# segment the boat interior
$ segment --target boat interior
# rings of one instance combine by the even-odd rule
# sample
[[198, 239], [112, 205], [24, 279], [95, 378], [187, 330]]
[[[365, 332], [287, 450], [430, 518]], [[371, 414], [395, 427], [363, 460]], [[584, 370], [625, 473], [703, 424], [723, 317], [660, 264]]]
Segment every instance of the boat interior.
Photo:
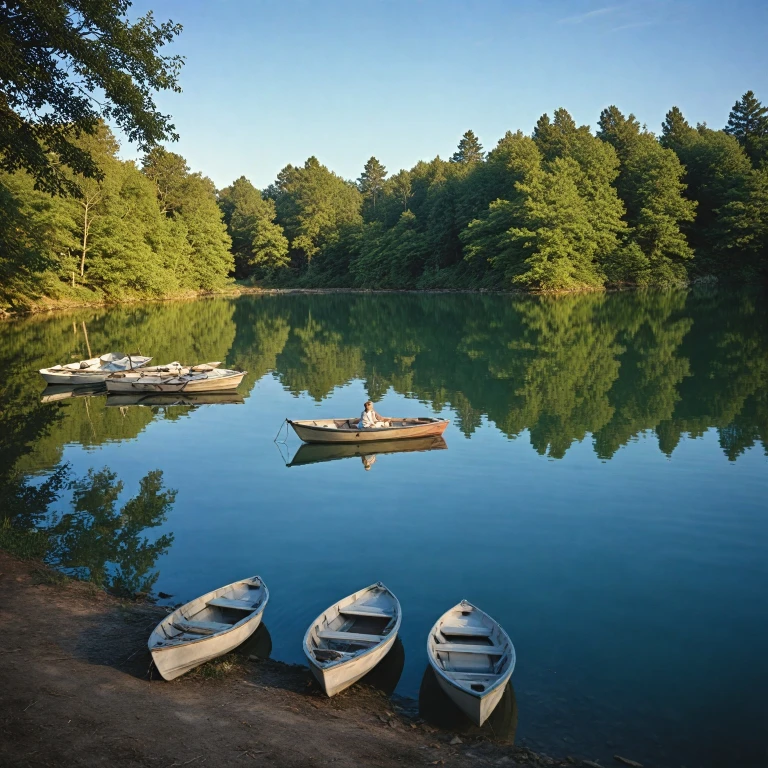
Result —
[[352, 596], [331, 607], [325, 612], [311, 629], [308, 639], [309, 649], [318, 663], [330, 663], [344, 661], [367, 650], [380, 643], [390, 634], [397, 624], [398, 610], [396, 599], [385, 587], [374, 586]]
[[511, 661], [511, 647], [496, 623], [472, 605], [461, 603], [443, 616], [431, 636], [431, 644], [438, 667], [442, 668], [451, 679], [461, 686], [477, 694], [482, 694], [494, 685], [500, 676], [506, 671]]
[[227, 630], [249, 618], [260, 608], [266, 597], [266, 590], [259, 577], [254, 577], [216, 591], [191, 602], [169, 615], [159, 626], [160, 637], [153, 643], [156, 647], [174, 645], [217, 634]]
[[[304, 426], [317, 427], [330, 429], [360, 431], [359, 425], [360, 417], [345, 419], [296, 420], [295, 423]], [[420, 418], [398, 417], [392, 417], [387, 419], [390, 423], [390, 428], [398, 428], [418, 426], [433, 423], [442, 420], [440, 419], [426, 417]], [[385, 426], [378, 429], [387, 429]]]

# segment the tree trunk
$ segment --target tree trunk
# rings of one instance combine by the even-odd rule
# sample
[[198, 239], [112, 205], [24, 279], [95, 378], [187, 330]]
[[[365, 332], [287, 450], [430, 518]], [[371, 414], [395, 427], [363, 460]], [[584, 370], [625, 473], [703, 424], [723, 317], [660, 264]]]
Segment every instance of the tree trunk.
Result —
[[90, 223], [88, 217], [88, 205], [85, 205], [84, 226], [83, 232], [82, 249], [80, 263], [80, 273], [81, 279], [84, 275], [84, 269], [87, 247], [89, 228]]

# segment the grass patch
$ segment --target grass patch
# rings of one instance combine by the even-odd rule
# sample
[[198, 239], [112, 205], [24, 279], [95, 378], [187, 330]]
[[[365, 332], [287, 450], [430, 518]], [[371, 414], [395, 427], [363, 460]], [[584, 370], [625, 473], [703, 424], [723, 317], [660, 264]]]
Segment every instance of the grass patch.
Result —
[[198, 679], [207, 680], [222, 680], [235, 673], [244, 673], [244, 668], [232, 654], [209, 661], [192, 671], [188, 676]]
[[64, 574], [44, 566], [40, 566], [32, 571], [32, 580], [34, 584], [39, 585], [60, 586], [68, 583], [69, 578]]
[[24, 530], [12, 526], [9, 519], [5, 518], [0, 526], [0, 548], [21, 559], [28, 560], [42, 560], [47, 553], [49, 545], [49, 538], [47, 533], [39, 530]]

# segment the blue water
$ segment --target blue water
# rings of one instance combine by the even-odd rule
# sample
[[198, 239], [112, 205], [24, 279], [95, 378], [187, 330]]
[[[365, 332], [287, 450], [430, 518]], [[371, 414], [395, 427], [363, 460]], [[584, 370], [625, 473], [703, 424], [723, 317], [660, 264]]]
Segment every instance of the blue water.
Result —
[[[744, 293], [571, 297], [558, 301], [461, 296], [285, 296], [146, 307], [139, 318], [125, 310], [85, 314], [91, 346], [110, 348], [156, 337], [161, 357], [217, 359], [249, 369], [241, 403], [165, 408], [106, 408], [104, 396], [31, 406], [28, 366], [50, 356], [64, 333], [69, 357], [81, 348], [80, 317], [16, 323], [0, 329], [4, 349], [25, 349], [3, 406], [58, 417], [19, 457], [19, 465], [40, 479], [65, 462], [74, 478], [108, 466], [124, 484], [120, 500], [136, 495], [142, 476], [160, 468], [164, 487], [179, 491], [165, 521], [141, 535], [173, 534], [173, 544], [154, 562], [155, 588], [180, 602], [236, 579], [258, 572], [272, 592], [265, 618], [276, 659], [302, 663], [301, 639], [309, 622], [333, 601], [379, 579], [399, 595], [406, 663], [396, 693], [417, 698], [426, 664], [426, 634], [438, 615], [463, 597], [480, 606], [506, 627], [519, 655], [513, 681], [519, 714], [517, 741], [553, 754], [609, 761], [616, 752], [653, 766], [763, 766], [768, 764], [768, 453], [768, 328], [763, 299]], [[387, 415], [436, 414], [451, 419], [444, 450], [381, 454], [367, 472], [359, 456], [287, 468], [301, 443], [292, 432], [283, 445], [273, 442], [283, 419], [356, 415], [369, 395], [377, 398], [376, 411]], [[222, 325], [209, 337], [184, 331], [203, 306]], [[49, 513], [66, 513], [71, 498], [65, 491]]]

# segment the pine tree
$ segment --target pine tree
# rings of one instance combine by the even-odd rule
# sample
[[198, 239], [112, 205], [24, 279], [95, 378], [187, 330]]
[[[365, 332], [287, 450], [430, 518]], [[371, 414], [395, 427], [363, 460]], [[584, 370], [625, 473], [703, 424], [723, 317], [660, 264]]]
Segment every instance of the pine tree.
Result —
[[727, 125], [724, 130], [735, 137], [744, 148], [756, 168], [768, 157], [768, 107], [763, 106], [751, 90], [745, 93], [740, 100], [735, 103], [730, 113]]
[[483, 161], [485, 155], [482, 146], [472, 130], [468, 130], [463, 136], [458, 145], [457, 150], [451, 158], [451, 163], [457, 163], [466, 164]]
[[660, 142], [663, 147], [673, 150], [677, 152], [682, 148], [686, 141], [688, 141], [695, 135], [695, 131], [686, 120], [681, 111], [677, 106], [673, 106], [667, 113], [662, 124], [662, 134], [660, 138]]
[[376, 214], [376, 205], [377, 199], [383, 189], [387, 173], [386, 168], [380, 163], [376, 157], [372, 156], [365, 164], [363, 172], [358, 180], [358, 186], [366, 202], [370, 201], [373, 211], [374, 218]]
[[626, 118], [617, 107], [613, 105], [602, 111], [598, 123], [599, 129], [596, 134], [598, 138], [612, 145], [620, 158], [621, 162], [625, 162], [631, 146], [640, 134], [641, 126], [632, 113]]

